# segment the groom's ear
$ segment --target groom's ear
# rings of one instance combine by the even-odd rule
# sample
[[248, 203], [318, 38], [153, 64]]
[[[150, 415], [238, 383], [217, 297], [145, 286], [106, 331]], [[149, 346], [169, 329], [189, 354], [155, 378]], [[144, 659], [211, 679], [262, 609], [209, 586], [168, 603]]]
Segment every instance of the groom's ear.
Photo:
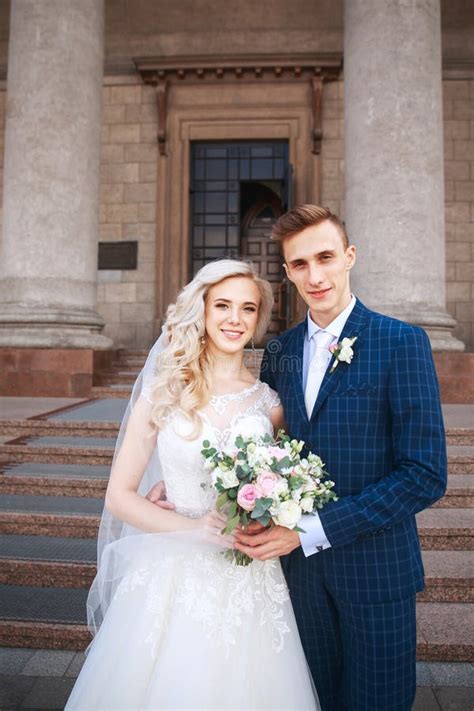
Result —
[[346, 267], [348, 271], [352, 269], [356, 261], [356, 249], [355, 245], [351, 245], [345, 250]]
[[290, 274], [289, 268], [285, 261], [283, 264], [284, 271], [285, 269], [286, 276], [289, 281], [293, 282], [293, 280]]

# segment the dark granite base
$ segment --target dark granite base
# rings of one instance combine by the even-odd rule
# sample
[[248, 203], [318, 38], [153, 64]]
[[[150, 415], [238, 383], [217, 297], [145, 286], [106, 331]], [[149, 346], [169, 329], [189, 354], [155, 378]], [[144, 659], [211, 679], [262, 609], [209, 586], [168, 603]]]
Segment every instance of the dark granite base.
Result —
[[17, 348], [0, 348], [0, 395], [8, 396], [49, 397], [89, 397], [92, 388], [94, 373], [110, 367], [115, 356], [115, 351], [95, 352], [91, 349]]

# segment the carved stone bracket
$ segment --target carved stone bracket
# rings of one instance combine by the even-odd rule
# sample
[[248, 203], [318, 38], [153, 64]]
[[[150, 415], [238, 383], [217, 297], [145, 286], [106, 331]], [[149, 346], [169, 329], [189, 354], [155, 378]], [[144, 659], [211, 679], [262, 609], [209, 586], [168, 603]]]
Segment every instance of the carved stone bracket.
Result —
[[319, 154], [321, 150], [322, 136], [322, 110], [323, 86], [325, 82], [335, 80], [340, 76], [342, 68], [342, 55], [337, 53], [281, 55], [276, 56], [190, 57], [152, 58], [134, 58], [135, 65], [144, 83], [155, 86], [157, 90], [158, 128], [157, 139], [161, 156], [166, 154], [166, 133], [168, 92], [170, 85], [184, 83], [197, 83], [280, 81], [301, 81], [310, 82], [312, 87], [313, 145], [313, 153]]
[[167, 113], [168, 81], [160, 78], [157, 82], [157, 94], [158, 126], [158, 131], [157, 135], [158, 145], [160, 155], [166, 155], [166, 135]]
[[312, 100], [313, 122], [313, 154], [320, 154], [322, 142], [322, 102], [323, 78], [321, 74], [320, 74], [312, 78]]

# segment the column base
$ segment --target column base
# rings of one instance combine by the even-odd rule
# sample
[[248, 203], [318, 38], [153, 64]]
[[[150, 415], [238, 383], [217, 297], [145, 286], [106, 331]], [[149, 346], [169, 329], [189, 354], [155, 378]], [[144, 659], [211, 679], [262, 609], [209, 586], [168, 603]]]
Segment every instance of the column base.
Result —
[[29, 348], [0, 348], [0, 396], [31, 397], [90, 397], [93, 384], [94, 371], [110, 366], [116, 354], [115, 351], [96, 351], [91, 349]]
[[106, 350], [113, 348], [113, 341], [101, 333], [104, 326], [104, 320], [95, 311], [84, 309], [68, 309], [60, 310], [44, 308], [30, 307], [16, 304], [2, 304], [0, 308], [0, 347], [25, 348], [60, 348]]
[[474, 353], [468, 353], [438, 352], [434, 354], [434, 360], [440, 386], [441, 394], [441, 399], [443, 403], [463, 404], [474, 404]]

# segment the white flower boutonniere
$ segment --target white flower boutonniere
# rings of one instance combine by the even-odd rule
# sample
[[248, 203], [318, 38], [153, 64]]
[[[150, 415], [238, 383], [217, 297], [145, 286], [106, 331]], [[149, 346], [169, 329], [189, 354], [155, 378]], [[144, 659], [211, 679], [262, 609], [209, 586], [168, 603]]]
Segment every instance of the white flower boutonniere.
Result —
[[352, 347], [357, 339], [357, 336], [353, 337], [347, 337], [342, 340], [342, 342], [330, 346], [329, 350], [333, 355], [335, 360], [329, 372], [333, 373], [340, 361], [350, 364], [353, 358], [354, 352]]

